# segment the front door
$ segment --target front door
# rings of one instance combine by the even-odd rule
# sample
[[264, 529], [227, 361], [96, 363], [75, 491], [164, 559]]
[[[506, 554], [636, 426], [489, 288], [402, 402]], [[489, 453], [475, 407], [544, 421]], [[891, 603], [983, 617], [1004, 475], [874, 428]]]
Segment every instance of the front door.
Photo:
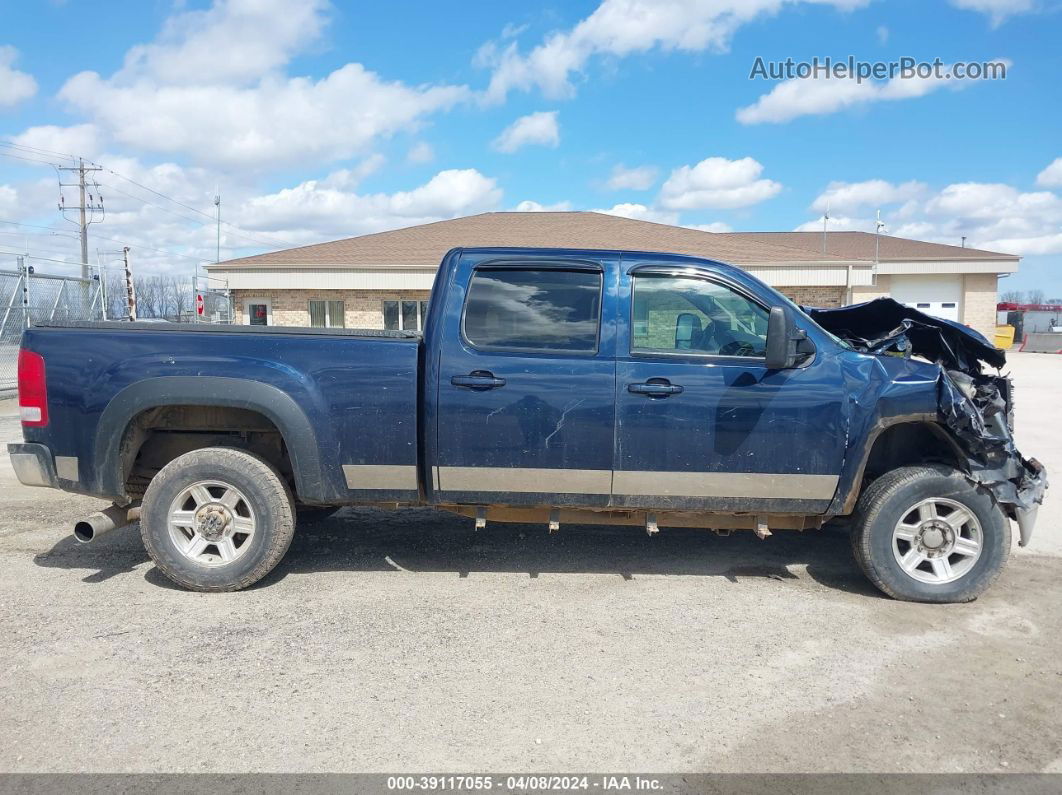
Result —
[[461, 262], [454, 283], [469, 285], [467, 291], [449, 291], [438, 372], [436, 467], [431, 471], [436, 502], [524, 505], [608, 505], [613, 451], [615, 369], [611, 325], [601, 323], [606, 277], [615, 274], [615, 263], [539, 261], [495, 258], [480, 262]]
[[645, 264], [624, 271], [619, 294], [631, 312], [617, 338], [617, 428], [613, 498], [615, 506], [683, 510], [815, 513], [826, 509], [835, 492], [845, 447], [845, 427], [842, 382], [832, 357], [820, 356], [796, 369], [773, 371], [764, 367], [769, 298], [757, 297], [746, 287], [707, 267], [695, 269]]

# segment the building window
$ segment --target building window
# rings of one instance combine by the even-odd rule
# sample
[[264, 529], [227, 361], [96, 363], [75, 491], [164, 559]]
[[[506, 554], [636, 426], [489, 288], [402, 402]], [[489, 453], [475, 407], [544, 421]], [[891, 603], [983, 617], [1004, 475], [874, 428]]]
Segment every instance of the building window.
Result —
[[343, 301], [325, 300], [309, 300], [309, 307], [310, 327], [339, 328], [345, 327], [345, 309]]
[[256, 325], [265, 326], [271, 324], [271, 305], [269, 299], [256, 299], [250, 299], [245, 302], [245, 323], [248, 325]]
[[389, 300], [383, 302], [384, 328], [390, 330], [406, 330], [423, 331], [427, 310], [428, 302], [411, 300]]

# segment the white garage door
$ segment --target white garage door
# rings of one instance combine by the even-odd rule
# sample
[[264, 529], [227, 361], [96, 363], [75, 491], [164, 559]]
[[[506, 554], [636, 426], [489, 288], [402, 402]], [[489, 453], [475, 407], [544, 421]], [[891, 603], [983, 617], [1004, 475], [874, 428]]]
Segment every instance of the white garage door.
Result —
[[962, 295], [962, 276], [954, 274], [946, 275], [893, 275], [890, 279], [890, 295], [896, 300], [931, 315], [958, 322]]

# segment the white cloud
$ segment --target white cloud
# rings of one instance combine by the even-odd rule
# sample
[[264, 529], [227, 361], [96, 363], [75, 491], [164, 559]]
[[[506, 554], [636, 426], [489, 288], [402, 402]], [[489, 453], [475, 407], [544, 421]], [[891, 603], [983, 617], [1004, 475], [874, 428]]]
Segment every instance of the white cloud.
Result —
[[71, 77], [58, 93], [71, 109], [84, 113], [116, 142], [150, 152], [185, 155], [195, 161], [217, 165], [270, 166], [344, 158], [367, 150], [377, 138], [417, 128], [428, 115], [448, 109], [471, 95], [467, 87], [454, 85], [414, 86], [386, 80], [357, 63], [349, 63], [319, 79], [286, 76], [282, 69], [296, 53], [316, 40], [324, 23], [322, 0], [293, 4], [280, 0], [218, 0], [210, 10], [174, 13], [155, 42], [131, 48], [121, 69], [109, 78], [88, 70]]
[[[806, 115], [825, 115], [851, 107], [884, 101], [891, 101], [920, 97], [942, 88], [960, 89], [975, 81], [934, 75], [926, 77], [913, 76], [904, 78], [899, 75], [889, 80], [859, 82], [853, 78], [824, 77], [820, 78], [795, 78], [778, 83], [769, 93], [760, 96], [755, 103], [738, 109], [734, 115], [741, 124], [782, 123]], [[951, 65], [943, 65], [943, 72], [950, 75]], [[1000, 59], [1009, 69], [1010, 61]]]
[[566, 200], [546, 205], [540, 203], [532, 200], [523, 200], [513, 210], [520, 212], [551, 212], [568, 211], [572, 210], [572, 203]]
[[559, 144], [559, 128], [557, 120], [558, 111], [543, 111], [530, 114], [519, 118], [504, 130], [493, 142], [493, 147], [502, 152], [511, 153], [526, 145], [539, 145], [555, 147]]
[[611, 175], [606, 184], [609, 189], [616, 190], [628, 189], [633, 190], [648, 190], [656, 180], [658, 171], [655, 167], [645, 166], [628, 168], [622, 164], [617, 164], [613, 169]]
[[54, 125], [45, 125], [30, 127], [22, 133], [13, 137], [13, 141], [18, 144], [59, 153], [81, 156], [91, 159], [100, 154], [101, 146], [98, 128], [91, 124], [78, 124], [66, 127]]
[[18, 194], [15, 188], [9, 185], [4, 184], [0, 184], [0, 216], [6, 219], [11, 217], [19, 207]]
[[1057, 158], [1037, 175], [1036, 184], [1043, 187], [1062, 187], [1062, 157]]
[[1027, 13], [1034, 10], [1036, 6], [1035, 0], [950, 0], [952, 6], [962, 9], [978, 12], [989, 16], [992, 27], [997, 27], [1005, 21], [1007, 17], [1018, 14]]
[[[891, 200], [882, 202], [882, 220], [886, 222], [889, 234], [957, 245], [966, 237], [968, 246], [1023, 255], [1062, 253], [1062, 198], [1050, 191], [1021, 192], [1009, 184], [966, 182], [950, 184], [937, 191], [931, 191], [921, 185], [912, 198], [907, 191], [895, 190]], [[874, 217], [842, 214], [830, 218], [828, 229], [835, 231], [849, 229], [873, 232], [875, 221]], [[802, 231], [821, 231], [821, 219], [805, 222], [797, 228]]]
[[416, 164], [421, 164], [431, 162], [435, 156], [432, 146], [426, 142], [420, 141], [413, 145], [409, 150], [407, 154], [407, 161]]
[[648, 221], [665, 224], [678, 225], [679, 213], [649, 207], [639, 203], [619, 203], [610, 208], [599, 208], [591, 211], [632, 219]]
[[[581, 73], [592, 56], [623, 57], [652, 50], [693, 52], [726, 50], [735, 31], [753, 19], [776, 13], [785, 6], [796, 4], [800, 0], [604, 0], [592, 13], [569, 30], [554, 32], [527, 54], [521, 53], [516, 42], [505, 44], [488, 43], [477, 53], [476, 64], [493, 67], [493, 71], [486, 97], [492, 101], [502, 101], [510, 91], [537, 88], [550, 98], [570, 97], [574, 92], [571, 75]], [[813, 0], [845, 11], [865, 5], [868, 0]]]
[[866, 207], [872, 207], [906, 201], [916, 197], [926, 191], [927, 187], [924, 183], [913, 181], [897, 184], [878, 179], [874, 179], [856, 183], [840, 182], [831, 182], [823, 192], [811, 203], [811, 209], [823, 212], [829, 206], [831, 213], [838, 212], [842, 213]]
[[425, 184], [411, 190], [392, 193], [360, 194], [313, 180], [266, 195], [253, 197], [242, 203], [236, 212], [237, 224], [246, 229], [275, 230], [287, 239], [321, 240], [355, 235], [430, 222], [493, 209], [499, 205], [502, 194], [495, 181], [474, 169], [441, 171]]
[[879, 44], [883, 45], [887, 43], [890, 35], [890, 31], [888, 27], [880, 24], [876, 29], [876, 34]]
[[37, 90], [37, 83], [31, 75], [14, 69], [13, 65], [18, 56], [18, 52], [14, 47], [3, 44], [0, 48], [0, 108], [13, 106], [24, 100], [33, 96]]
[[718, 157], [709, 157], [693, 166], [683, 166], [673, 171], [661, 189], [659, 200], [662, 207], [672, 210], [684, 210], [709, 208], [718, 209], [744, 207], [769, 199], [781, 191], [783, 185], [772, 180], [760, 178], [763, 167], [759, 162], [750, 157], [734, 160]]
[[683, 224], [684, 227], [712, 233], [728, 233], [733, 231], [732, 226], [724, 222], [713, 222], [704, 224]]
[[325, 24], [326, 0], [302, 0], [295, 4], [286, 0], [217, 0], [210, 9], [199, 11], [183, 11], [168, 18], [155, 41], [132, 47], [126, 54], [123, 66], [114, 78], [118, 83], [134, 82], [146, 76], [161, 84], [181, 85], [211, 83], [223, 84], [249, 82], [287, 63], [293, 55], [318, 38]]

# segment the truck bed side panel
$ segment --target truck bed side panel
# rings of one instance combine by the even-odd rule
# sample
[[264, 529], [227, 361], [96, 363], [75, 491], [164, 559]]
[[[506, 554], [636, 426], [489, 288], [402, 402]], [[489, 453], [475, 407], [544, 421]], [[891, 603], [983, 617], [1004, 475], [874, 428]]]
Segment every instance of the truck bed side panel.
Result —
[[45, 443], [54, 455], [78, 458], [79, 483], [64, 483], [63, 488], [112, 497], [124, 496], [119, 447], [127, 424], [141, 411], [157, 405], [224, 405], [257, 410], [279, 427], [293, 460], [298, 497], [309, 502], [335, 503], [365, 500], [416, 500], [418, 493], [416, 478], [417, 365], [419, 341], [415, 338], [315, 334], [255, 333], [188, 334], [164, 328], [89, 327], [27, 330], [23, 345], [45, 356], [51, 418], [48, 427], [23, 429], [27, 441]]

